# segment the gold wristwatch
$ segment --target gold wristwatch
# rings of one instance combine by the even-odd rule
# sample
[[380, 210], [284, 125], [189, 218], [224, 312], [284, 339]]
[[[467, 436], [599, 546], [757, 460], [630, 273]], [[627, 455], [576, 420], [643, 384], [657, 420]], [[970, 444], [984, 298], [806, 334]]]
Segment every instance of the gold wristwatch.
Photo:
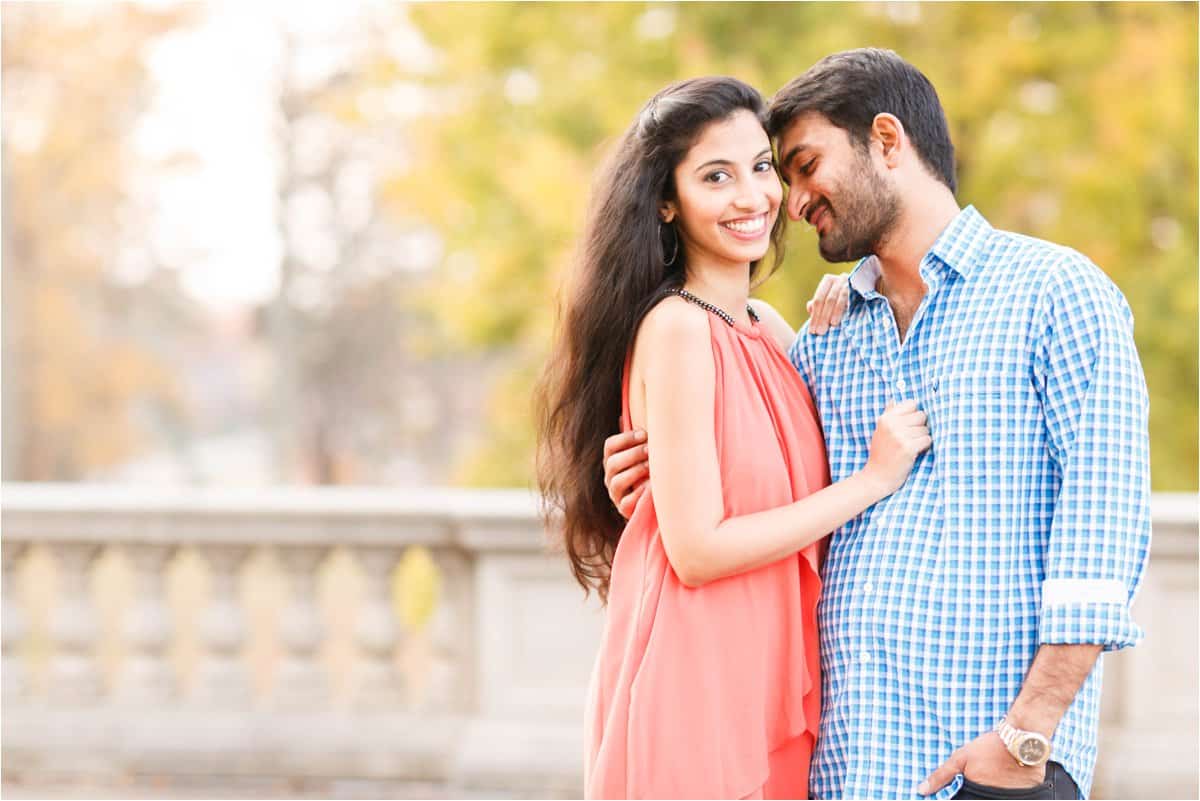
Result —
[[994, 727], [1009, 752], [1018, 763], [1026, 767], [1034, 767], [1042, 765], [1049, 759], [1051, 748], [1049, 740], [1040, 733], [1018, 729], [1008, 722], [1004, 717]]

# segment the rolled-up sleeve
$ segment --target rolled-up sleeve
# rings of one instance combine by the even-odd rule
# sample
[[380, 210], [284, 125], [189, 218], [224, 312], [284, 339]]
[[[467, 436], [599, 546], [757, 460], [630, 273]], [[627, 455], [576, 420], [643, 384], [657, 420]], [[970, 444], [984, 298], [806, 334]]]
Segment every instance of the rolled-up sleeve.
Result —
[[1040, 644], [1101, 644], [1107, 651], [1135, 645], [1144, 635], [1130, 615], [1130, 606], [1142, 580], [1151, 539], [1148, 395], [1133, 337], [1132, 313], [1120, 291], [1100, 270], [1079, 254], [1072, 253], [1060, 266], [1048, 287], [1041, 341], [1035, 360], [1035, 379], [1045, 414], [1048, 446], [1062, 478], [1050, 534], [1039, 624]]

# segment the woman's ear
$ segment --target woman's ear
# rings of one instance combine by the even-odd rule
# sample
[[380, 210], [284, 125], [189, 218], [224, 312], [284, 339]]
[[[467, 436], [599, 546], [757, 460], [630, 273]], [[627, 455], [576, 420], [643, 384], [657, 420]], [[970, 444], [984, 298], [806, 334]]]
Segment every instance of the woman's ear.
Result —
[[674, 202], [672, 201], [666, 201], [659, 207], [659, 212], [660, 220], [664, 223], [671, 223], [677, 215], [678, 211]]

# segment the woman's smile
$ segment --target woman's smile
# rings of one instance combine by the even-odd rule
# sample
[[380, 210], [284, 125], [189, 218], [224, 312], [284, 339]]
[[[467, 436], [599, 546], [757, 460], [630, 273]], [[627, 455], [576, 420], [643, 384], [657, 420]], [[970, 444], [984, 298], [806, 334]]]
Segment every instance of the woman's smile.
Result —
[[762, 236], [767, 232], [768, 211], [751, 217], [744, 217], [719, 223], [731, 232], [736, 238], [746, 241], [752, 241]]

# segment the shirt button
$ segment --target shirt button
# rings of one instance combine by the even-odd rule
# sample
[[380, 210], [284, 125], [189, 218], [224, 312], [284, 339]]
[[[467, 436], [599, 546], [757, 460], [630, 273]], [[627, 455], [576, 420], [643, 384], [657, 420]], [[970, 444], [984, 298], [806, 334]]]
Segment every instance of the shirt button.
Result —
[[862, 588], [864, 592], [869, 593], [874, 592], [875, 588], [874, 584], [869, 581], [864, 584]]
[[906, 390], [907, 386], [907, 381], [903, 378], [899, 378], [896, 382], [896, 386], [898, 390], [902, 391]]
[[872, 659], [872, 655], [870, 651], [863, 651], [860, 657], [861, 662], [864, 664], [869, 664]]

